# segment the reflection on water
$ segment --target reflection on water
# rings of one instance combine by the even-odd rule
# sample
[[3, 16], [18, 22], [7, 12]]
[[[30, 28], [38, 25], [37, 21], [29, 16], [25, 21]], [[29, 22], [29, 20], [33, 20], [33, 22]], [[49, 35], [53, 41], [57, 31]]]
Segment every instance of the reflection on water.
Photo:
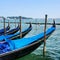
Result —
[[31, 53], [31, 54], [28, 55], [22, 58], [16, 60], [52, 60], [54, 59], [48, 56], [45, 56], [44, 59], [42, 55], [36, 55]]

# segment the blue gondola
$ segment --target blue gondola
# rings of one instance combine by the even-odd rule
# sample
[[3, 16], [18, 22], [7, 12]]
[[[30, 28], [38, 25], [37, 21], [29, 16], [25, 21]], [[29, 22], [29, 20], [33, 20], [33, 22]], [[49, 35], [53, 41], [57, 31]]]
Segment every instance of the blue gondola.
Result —
[[[14, 60], [14, 59], [22, 57], [30, 53], [36, 49], [38, 47], [44, 42], [44, 32], [41, 33], [37, 35], [32, 37], [19, 39], [15, 40], [7, 40], [6, 38], [4, 43], [0, 43], [0, 59], [3, 60]], [[54, 23], [53, 26], [46, 31], [46, 40], [55, 30], [56, 28]]]
[[[4, 29], [5, 28], [2, 29], [0, 29], [0, 35], [4, 34]], [[10, 28], [10, 26], [7, 26], [5, 29], [6, 29], [7, 32]]]
[[[6, 35], [13, 34], [17, 32], [17, 30], [18, 32], [20, 28], [19, 25], [17, 27], [8, 31], [6, 31]], [[1, 33], [0, 35], [4, 35], [4, 33]]]
[[[9, 39], [15, 40], [14, 39], [20, 38], [20, 35], [21, 33], [19, 32], [14, 34], [9, 35], [5, 35], [4, 37], [4, 35], [0, 36], [0, 42], [5, 40], [4, 39], [4, 38]], [[29, 32], [32, 30], [32, 25], [30, 23], [30, 26], [28, 28], [23, 31], [22, 31], [22, 38]]]

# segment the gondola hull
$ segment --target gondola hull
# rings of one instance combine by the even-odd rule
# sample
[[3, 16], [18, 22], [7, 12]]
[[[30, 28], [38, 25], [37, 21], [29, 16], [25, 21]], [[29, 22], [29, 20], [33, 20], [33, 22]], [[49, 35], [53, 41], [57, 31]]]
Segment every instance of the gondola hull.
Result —
[[[4, 29], [2, 29], [0, 31], [0, 35], [3, 35], [4, 33]], [[8, 26], [5, 28], [6, 30], [6, 32], [11, 28]]]
[[[4, 38], [14, 40], [14, 39], [18, 39], [22, 38], [32, 30], [32, 25], [30, 23], [30, 26], [26, 29], [23, 31], [21, 32], [23, 33], [21, 33], [20, 32], [10, 35], [0, 36], [0, 42], [2, 42], [6, 39]], [[20, 33], [21, 34], [22, 34], [22, 37], [20, 37]]]
[[[8, 53], [8, 52], [2, 55], [0, 55], [0, 59], [3, 60], [14, 60], [18, 58], [22, 57], [30, 53], [40, 46], [44, 41], [44, 37], [41, 38], [34, 42], [25, 47], [24, 47], [21, 49], [14, 50]], [[52, 31], [48, 34], [46, 35], [46, 39], [52, 34], [54, 30]]]
[[[7, 35], [13, 34], [19, 31], [20, 27], [18, 25], [17, 28], [12, 29], [6, 32], [6, 36]], [[4, 35], [4, 33], [1, 34]]]
[[22, 35], [22, 37], [20, 37], [20, 34], [19, 34], [15, 36], [10, 38], [11, 40], [18, 39], [22, 38], [32, 30], [32, 26], [30, 27], [25, 31], [21, 33]]

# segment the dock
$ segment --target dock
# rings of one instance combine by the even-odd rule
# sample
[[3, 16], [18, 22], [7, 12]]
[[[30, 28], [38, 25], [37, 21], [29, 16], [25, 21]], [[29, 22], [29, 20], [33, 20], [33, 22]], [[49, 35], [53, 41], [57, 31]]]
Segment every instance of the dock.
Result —
[[[37, 23], [31, 22], [31, 24], [33, 24], [40, 25], [38, 24], [43, 25], [46, 23]], [[18, 24], [20, 22], [9, 22], [13, 24], [17, 23]], [[53, 25], [53, 23], [47, 23], [47, 25]], [[26, 22], [23, 24], [30, 24], [30, 22]], [[60, 25], [60, 23], [56, 23], [56, 25]], [[6, 22], [4, 23], [9, 23], [7, 22]], [[4, 22], [0, 22], [1, 23], [2, 23]]]
[[[46, 23], [30, 23], [33, 24], [37, 24], [44, 25]], [[53, 23], [47, 23], [47, 25], [53, 25]], [[56, 23], [56, 25], [60, 25], [60, 23]], [[27, 22], [26, 22], [25, 24], [31, 24]]]

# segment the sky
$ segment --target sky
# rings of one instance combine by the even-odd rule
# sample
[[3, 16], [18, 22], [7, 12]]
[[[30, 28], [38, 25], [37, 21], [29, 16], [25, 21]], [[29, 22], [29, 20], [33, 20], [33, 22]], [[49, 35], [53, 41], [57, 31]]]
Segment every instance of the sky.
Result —
[[0, 16], [22, 16], [36, 18], [42, 18], [46, 15], [44, 14], [47, 14], [49, 18], [60, 18], [60, 0], [0, 0]]

